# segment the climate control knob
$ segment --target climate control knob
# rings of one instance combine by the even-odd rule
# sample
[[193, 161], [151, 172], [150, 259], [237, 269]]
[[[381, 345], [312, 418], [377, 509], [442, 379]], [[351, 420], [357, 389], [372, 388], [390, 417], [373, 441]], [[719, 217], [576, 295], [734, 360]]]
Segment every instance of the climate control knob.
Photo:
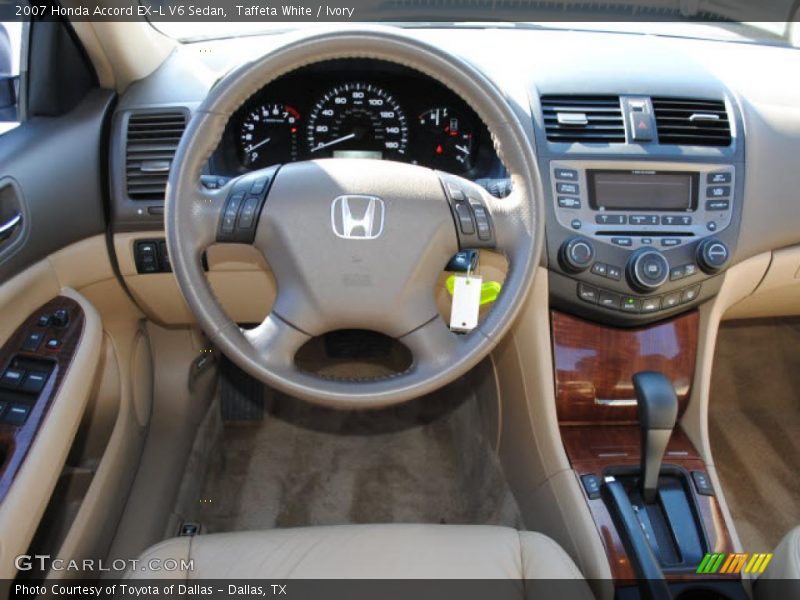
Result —
[[594, 249], [590, 241], [584, 237], [576, 236], [563, 243], [560, 249], [559, 256], [563, 268], [569, 272], [576, 273], [586, 270], [592, 263], [594, 256]]
[[633, 254], [628, 261], [627, 272], [629, 282], [633, 288], [641, 292], [649, 292], [655, 290], [667, 281], [669, 274], [669, 263], [662, 253], [652, 248], [642, 248]]
[[730, 256], [729, 248], [720, 240], [712, 237], [704, 240], [698, 245], [697, 250], [696, 259], [701, 269], [708, 274], [714, 274], [721, 270], [728, 261]]

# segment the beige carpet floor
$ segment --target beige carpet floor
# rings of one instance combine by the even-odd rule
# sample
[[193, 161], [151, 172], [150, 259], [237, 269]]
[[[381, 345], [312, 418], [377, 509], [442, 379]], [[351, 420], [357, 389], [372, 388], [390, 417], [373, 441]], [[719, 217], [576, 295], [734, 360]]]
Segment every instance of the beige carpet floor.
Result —
[[475, 391], [469, 381], [463, 379], [426, 398], [385, 410], [365, 412], [345, 412], [323, 409], [267, 391], [271, 405], [263, 420], [252, 422], [227, 422], [216, 427], [220, 439], [212, 456], [200, 499], [192, 510], [182, 511], [187, 519], [200, 522], [207, 532], [334, 524], [412, 522], [435, 523], [484, 523], [522, 527], [520, 514], [497, 461], [481, 431], [480, 412]]
[[737, 322], [724, 325], [720, 331], [712, 379], [709, 422], [712, 451], [732, 514], [746, 552], [771, 551], [788, 530], [800, 524], [800, 320], [760, 320]]

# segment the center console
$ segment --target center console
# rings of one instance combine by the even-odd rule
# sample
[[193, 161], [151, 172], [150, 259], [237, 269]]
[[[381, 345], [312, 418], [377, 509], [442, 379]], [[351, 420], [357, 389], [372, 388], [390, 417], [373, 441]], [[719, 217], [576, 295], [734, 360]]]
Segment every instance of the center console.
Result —
[[554, 226], [548, 229], [548, 245], [551, 275], [551, 292], [556, 305], [576, 313], [622, 325], [636, 325], [653, 321], [687, 310], [716, 293], [720, 286], [714, 277], [728, 265], [735, 247], [741, 201], [740, 176], [734, 163], [716, 163], [614, 160], [551, 160], [548, 171]]

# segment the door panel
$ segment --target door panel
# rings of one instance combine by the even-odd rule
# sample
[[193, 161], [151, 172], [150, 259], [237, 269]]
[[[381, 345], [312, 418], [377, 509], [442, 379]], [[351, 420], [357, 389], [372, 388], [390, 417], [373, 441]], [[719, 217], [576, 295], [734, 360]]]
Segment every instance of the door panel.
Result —
[[96, 89], [91, 92], [71, 111], [59, 117], [35, 117], [0, 137], [0, 177], [6, 185], [0, 189], [0, 225], [10, 219], [17, 210], [21, 213], [22, 223], [7, 241], [9, 247], [0, 246], [0, 284], [27, 267], [65, 246], [105, 231], [102, 166], [105, 160], [104, 129], [114, 96], [112, 91]]

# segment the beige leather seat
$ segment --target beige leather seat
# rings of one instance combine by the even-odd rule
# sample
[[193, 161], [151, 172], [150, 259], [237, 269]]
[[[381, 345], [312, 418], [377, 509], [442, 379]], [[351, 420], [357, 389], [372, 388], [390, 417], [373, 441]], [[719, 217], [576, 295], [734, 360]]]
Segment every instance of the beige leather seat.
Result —
[[409, 524], [314, 527], [214, 534], [170, 539], [147, 550], [139, 560], [144, 568], [153, 559], [194, 560], [193, 571], [134, 571], [128, 575], [133, 578], [229, 579], [234, 578], [384, 579], [389, 578], [419, 579], [573, 579], [577, 590], [583, 591], [587, 599], [593, 597], [575, 564], [559, 545], [545, 535], [491, 526], [410, 525]]
[[796, 527], [787, 534], [774, 551], [773, 556], [766, 570], [757, 583], [755, 588], [757, 600], [776, 600], [790, 598], [800, 598], [800, 527]]

